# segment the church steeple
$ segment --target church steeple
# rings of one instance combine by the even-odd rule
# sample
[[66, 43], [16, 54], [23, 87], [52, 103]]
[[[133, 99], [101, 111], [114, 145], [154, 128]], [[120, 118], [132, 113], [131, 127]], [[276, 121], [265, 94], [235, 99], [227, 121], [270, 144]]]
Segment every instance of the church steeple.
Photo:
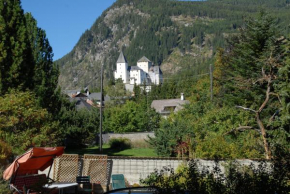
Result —
[[117, 79], [121, 78], [125, 84], [129, 82], [129, 78], [130, 74], [128, 68], [128, 63], [122, 51], [121, 51], [117, 61], [116, 64], [115, 79]]
[[121, 52], [118, 58], [117, 63], [127, 63], [127, 61], [122, 51]]

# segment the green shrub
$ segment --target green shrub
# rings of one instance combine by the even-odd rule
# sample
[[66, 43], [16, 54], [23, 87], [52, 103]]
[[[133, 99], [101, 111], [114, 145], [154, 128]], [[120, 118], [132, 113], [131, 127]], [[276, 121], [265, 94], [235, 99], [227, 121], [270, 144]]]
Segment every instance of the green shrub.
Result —
[[257, 194], [263, 193], [264, 194], [272, 194], [276, 193], [283, 194], [290, 194], [289, 175], [289, 158], [282, 159], [265, 162], [261, 161], [256, 168], [253, 164], [249, 166], [245, 167], [236, 162], [229, 163], [225, 174], [223, 174], [219, 166], [218, 160], [212, 171], [205, 167], [201, 170], [198, 166], [196, 160], [192, 160], [187, 165], [183, 165], [178, 168], [175, 173], [172, 168], [166, 167], [159, 171], [157, 169], [146, 178], [139, 181], [143, 185], [150, 186], [156, 188], [155, 194], [173, 194], [175, 193], [184, 194]]
[[9, 184], [8, 186], [9, 181], [4, 181], [2, 177], [3, 177], [3, 172], [4, 170], [1, 166], [0, 168], [0, 194], [8, 194], [12, 193], [9, 189]]
[[129, 139], [125, 138], [113, 138], [109, 140], [109, 144], [111, 149], [116, 149], [120, 150], [129, 149], [131, 148], [131, 141]]
[[0, 165], [2, 166], [6, 164], [7, 164], [7, 160], [12, 154], [12, 150], [10, 146], [6, 143], [0, 139]]
[[140, 140], [136, 141], [132, 141], [131, 144], [132, 148], [151, 148], [152, 147], [147, 141], [143, 140]]

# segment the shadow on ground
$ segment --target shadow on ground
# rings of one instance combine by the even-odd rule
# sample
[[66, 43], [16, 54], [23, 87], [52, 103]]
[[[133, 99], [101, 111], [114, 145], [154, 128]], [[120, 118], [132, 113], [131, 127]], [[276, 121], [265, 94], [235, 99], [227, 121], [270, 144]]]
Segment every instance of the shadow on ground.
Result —
[[110, 156], [133, 156], [132, 154], [128, 154], [120, 153], [118, 153], [125, 150], [112, 149], [107, 147], [104, 147], [102, 153], [100, 152], [99, 147], [94, 147], [92, 148], [86, 148], [78, 149], [74, 148], [69, 148], [65, 150], [65, 154], [76, 154], [80, 155], [89, 154], [104, 154]]

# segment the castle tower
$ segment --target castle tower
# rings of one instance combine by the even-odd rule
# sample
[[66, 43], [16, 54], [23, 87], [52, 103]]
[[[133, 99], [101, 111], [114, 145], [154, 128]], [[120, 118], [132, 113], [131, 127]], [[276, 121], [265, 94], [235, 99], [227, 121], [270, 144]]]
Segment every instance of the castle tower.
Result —
[[150, 67], [152, 66], [152, 62], [147, 58], [144, 56], [142, 58], [138, 60], [137, 65], [137, 66], [143, 70], [144, 72], [148, 74], [149, 72]]
[[116, 70], [114, 74], [115, 78], [116, 79], [117, 79], [121, 78], [123, 81], [123, 83], [129, 83], [129, 78], [128, 63], [122, 51], [121, 52], [116, 63]]

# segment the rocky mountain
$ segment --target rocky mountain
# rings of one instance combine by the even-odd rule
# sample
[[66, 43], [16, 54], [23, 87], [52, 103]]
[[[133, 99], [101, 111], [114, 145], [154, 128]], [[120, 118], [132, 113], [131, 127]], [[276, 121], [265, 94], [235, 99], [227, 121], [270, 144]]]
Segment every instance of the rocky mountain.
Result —
[[290, 15], [290, 8], [288, 0], [266, 0], [262, 1], [238, 0], [233, 1], [227, 0], [211, 0], [199, 2], [166, 0], [117, 0], [111, 7], [104, 11], [102, 15], [97, 19], [90, 29], [85, 31], [72, 51], [56, 62], [60, 68], [60, 72], [59, 83], [62, 89], [74, 89], [88, 86], [91, 88], [98, 89], [100, 85], [100, 73], [101, 65], [104, 64], [105, 79], [105, 83], [113, 79], [116, 60], [122, 49], [129, 62], [129, 65], [136, 65], [137, 60], [143, 56], [149, 58], [156, 65], [160, 65], [165, 77], [185, 71], [188, 73], [197, 74], [203, 73], [208, 71], [208, 64], [212, 63], [215, 52], [218, 47], [222, 47], [225, 43], [225, 38], [229, 36], [233, 33], [237, 33], [237, 28], [242, 27], [243, 20], [249, 15], [257, 14], [260, 9], [269, 10], [282, 21], [281, 25], [285, 33], [289, 33], [289, 29], [284, 21], [289, 21]]

